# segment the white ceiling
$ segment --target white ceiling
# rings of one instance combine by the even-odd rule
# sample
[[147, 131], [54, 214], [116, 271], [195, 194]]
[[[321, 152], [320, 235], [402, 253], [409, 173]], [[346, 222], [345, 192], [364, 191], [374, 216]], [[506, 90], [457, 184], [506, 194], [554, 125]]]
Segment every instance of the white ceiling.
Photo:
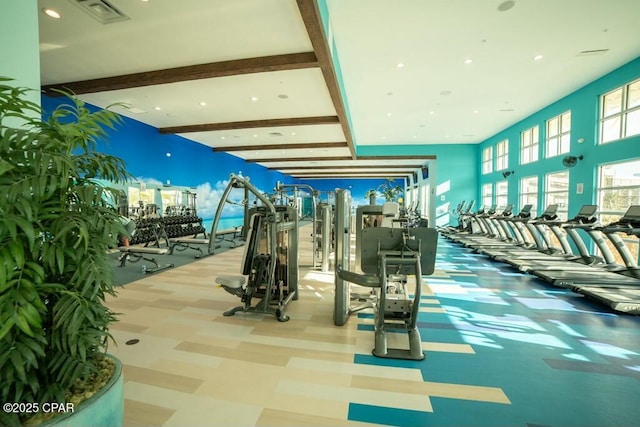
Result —
[[[86, 102], [102, 107], [122, 101], [130, 107], [118, 113], [231, 154], [295, 176], [343, 176], [348, 173], [384, 177], [391, 176], [390, 165], [412, 169], [429, 158], [422, 147], [415, 156], [393, 158], [393, 144], [477, 143], [640, 55], [640, 0], [515, 0], [511, 9], [500, 12], [501, 0], [328, 0], [332, 40], [337, 48], [352, 127], [346, 128], [346, 119], [328, 58], [328, 48], [322, 39], [317, 9], [313, 0], [105, 0], [130, 19], [107, 24], [100, 23], [75, 4], [78, 0], [38, 0], [39, 8], [53, 7], [63, 15], [58, 20], [40, 16], [42, 86], [67, 84]], [[357, 146], [389, 145], [387, 159], [356, 158]], [[84, 91], [71, 83], [87, 80]], [[255, 58], [275, 57], [276, 65]], [[580, 52], [605, 49], [602, 54], [584, 54]]]

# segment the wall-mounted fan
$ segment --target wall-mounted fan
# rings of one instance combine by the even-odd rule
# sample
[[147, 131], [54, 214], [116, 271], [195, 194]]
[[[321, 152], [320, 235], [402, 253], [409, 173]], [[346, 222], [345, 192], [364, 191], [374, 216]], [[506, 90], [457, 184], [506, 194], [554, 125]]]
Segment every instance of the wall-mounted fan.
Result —
[[577, 157], [575, 156], [567, 156], [563, 158], [562, 162], [564, 166], [569, 168], [573, 167], [577, 164], [578, 160], [582, 160], [583, 156], [581, 155]]

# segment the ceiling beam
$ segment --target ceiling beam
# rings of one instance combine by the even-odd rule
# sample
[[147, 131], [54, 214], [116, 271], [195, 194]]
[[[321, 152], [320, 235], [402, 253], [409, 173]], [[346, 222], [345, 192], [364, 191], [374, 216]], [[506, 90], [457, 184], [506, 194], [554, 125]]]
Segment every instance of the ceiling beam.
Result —
[[256, 73], [290, 70], [318, 67], [319, 63], [314, 52], [298, 53], [277, 55], [217, 62], [179, 67], [117, 76], [81, 81], [62, 83], [44, 86], [42, 89], [49, 95], [55, 96], [60, 94], [53, 90], [71, 91], [75, 95], [164, 84], [186, 81]]
[[308, 170], [306, 169], [315, 170], [321, 169], [324, 170], [335, 170], [358, 169], [385, 169], [383, 170], [392, 169], [416, 169], [420, 168], [423, 164], [412, 165], [338, 165], [316, 166], [291, 166], [273, 167], [269, 167], [269, 169], [282, 170]]
[[328, 142], [326, 143], [313, 143], [271, 144], [267, 144], [244, 146], [216, 147], [212, 151], [223, 152], [254, 151], [273, 150], [309, 149], [341, 148], [346, 147], [346, 142]]
[[435, 160], [437, 157], [434, 155], [397, 155], [393, 156], [359, 156], [357, 160], [414, 160], [418, 161]]
[[292, 177], [297, 178], [335, 178], [339, 179], [346, 178], [370, 178], [374, 179], [383, 178], [403, 178], [408, 176], [411, 174], [401, 174], [397, 173], [391, 174], [368, 174], [364, 173], [348, 174], [316, 174], [311, 173], [307, 174], [291, 174]]
[[245, 161], [249, 163], [258, 163], [281, 162], [305, 162], [307, 163], [311, 161], [324, 161], [347, 160], [352, 160], [351, 156], [325, 157], [310, 157], [306, 157], [292, 158], [285, 158], [281, 157], [273, 158], [266, 158], [246, 159]]
[[328, 43], [321, 20], [319, 11], [315, 0], [297, 0], [297, 4], [320, 67], [336, 112], [340, 119], [340, 123], [353, 159], [357, 158], [353, 142], [353, 138], [349, 126], [343, 100], [338, 82], [333, 65], [331, 55], [328, 47]]
[[275, 119], [269, 119], [245, 121], [217, 123], [211, 123], [192, 125], [188, 125], [159, 128], [159, 132], [163, 134], [170, 134], [213, 131], [232, 130], [254, 128], [290, 126], [320, 125], [329, 124], [336, 124], [340, 122], [337, 116], [320, 116], [316, 117], [306, 117]]

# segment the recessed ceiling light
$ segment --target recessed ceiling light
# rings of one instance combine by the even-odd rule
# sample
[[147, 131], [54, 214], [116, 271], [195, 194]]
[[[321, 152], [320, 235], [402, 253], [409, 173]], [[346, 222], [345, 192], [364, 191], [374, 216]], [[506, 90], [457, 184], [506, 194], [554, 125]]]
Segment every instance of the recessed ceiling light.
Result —
[[154, 110], [159, 111], [161, 110], [161, 107], [160, 106], [156, 106], [155, 105]]
[[474, 110], [473, 112], [474, 114], [478, 114], [480, 112], [478, 110]]
[[404, 66], [404, 64], [402, 63], [398, 63], [397, 66], [397, 68], [403, 68]]
[[48, 16], [55, 19], [60, 19], [61, 17], [60, 13], [53, 9], [49, 8], [42, 9], [44, 10], [42, 11]]
[[291, 135], [294, 136], [297, 134], [295, 132], [291, 132]]
[[256, 102], [254, 101], [258, 101], [258, 97], [254, 96], [252, 96], [251, 99], [251, 101]]
[[465, 59], [464, 64], [470, 64], [474, 61], [472, 59], [468, 58], [469, 59]]
[[513, 0], [508, 0], [503, 2], [498, 6], [497, 10], [501, 12], [504, 12], [509, 10], [514, 7], [515, 3], [515, 1]]
[[533, 59], [537, 61], [543, 59], [543, 55], [539, 54], [535, 56], [534, 57]]
[[204, 101], [202, 101], [198, 104], [201, 106], [205, 106], [208, 104]]
[[221, 136], [220, 139], [223, 140], [225, 139], [225, 136]]
[[430, 111], [429, 114], [432, 115], [434, 114], [434, 111]]
[[259, 136], [257, 134], [253, 134], [253, 137], [256, 138]]
[[386, 114], [388, 117], [392, 115], [392, 114], [393, 113], [389, 112]]

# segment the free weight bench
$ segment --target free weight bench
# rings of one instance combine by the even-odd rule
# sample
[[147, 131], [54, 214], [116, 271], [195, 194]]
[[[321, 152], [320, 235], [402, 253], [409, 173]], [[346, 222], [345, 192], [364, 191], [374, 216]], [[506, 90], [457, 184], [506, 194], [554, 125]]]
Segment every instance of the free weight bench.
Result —
[[164, 247], [127, 246], [121, 246], [117, 249], [122, 253], [119, 259], [120, 263], [120, 267], [124, 267], [127, 261], [134, 263], [144, 260], [151, 263], [156, 267], [144, 269], [145, 274], [148, 274], [174, 267], [174, 264], [159, 265], [155, 258], [144, 256], [149, 254], [154, 255], [165, 255], [170, 254], [170, 248]]

